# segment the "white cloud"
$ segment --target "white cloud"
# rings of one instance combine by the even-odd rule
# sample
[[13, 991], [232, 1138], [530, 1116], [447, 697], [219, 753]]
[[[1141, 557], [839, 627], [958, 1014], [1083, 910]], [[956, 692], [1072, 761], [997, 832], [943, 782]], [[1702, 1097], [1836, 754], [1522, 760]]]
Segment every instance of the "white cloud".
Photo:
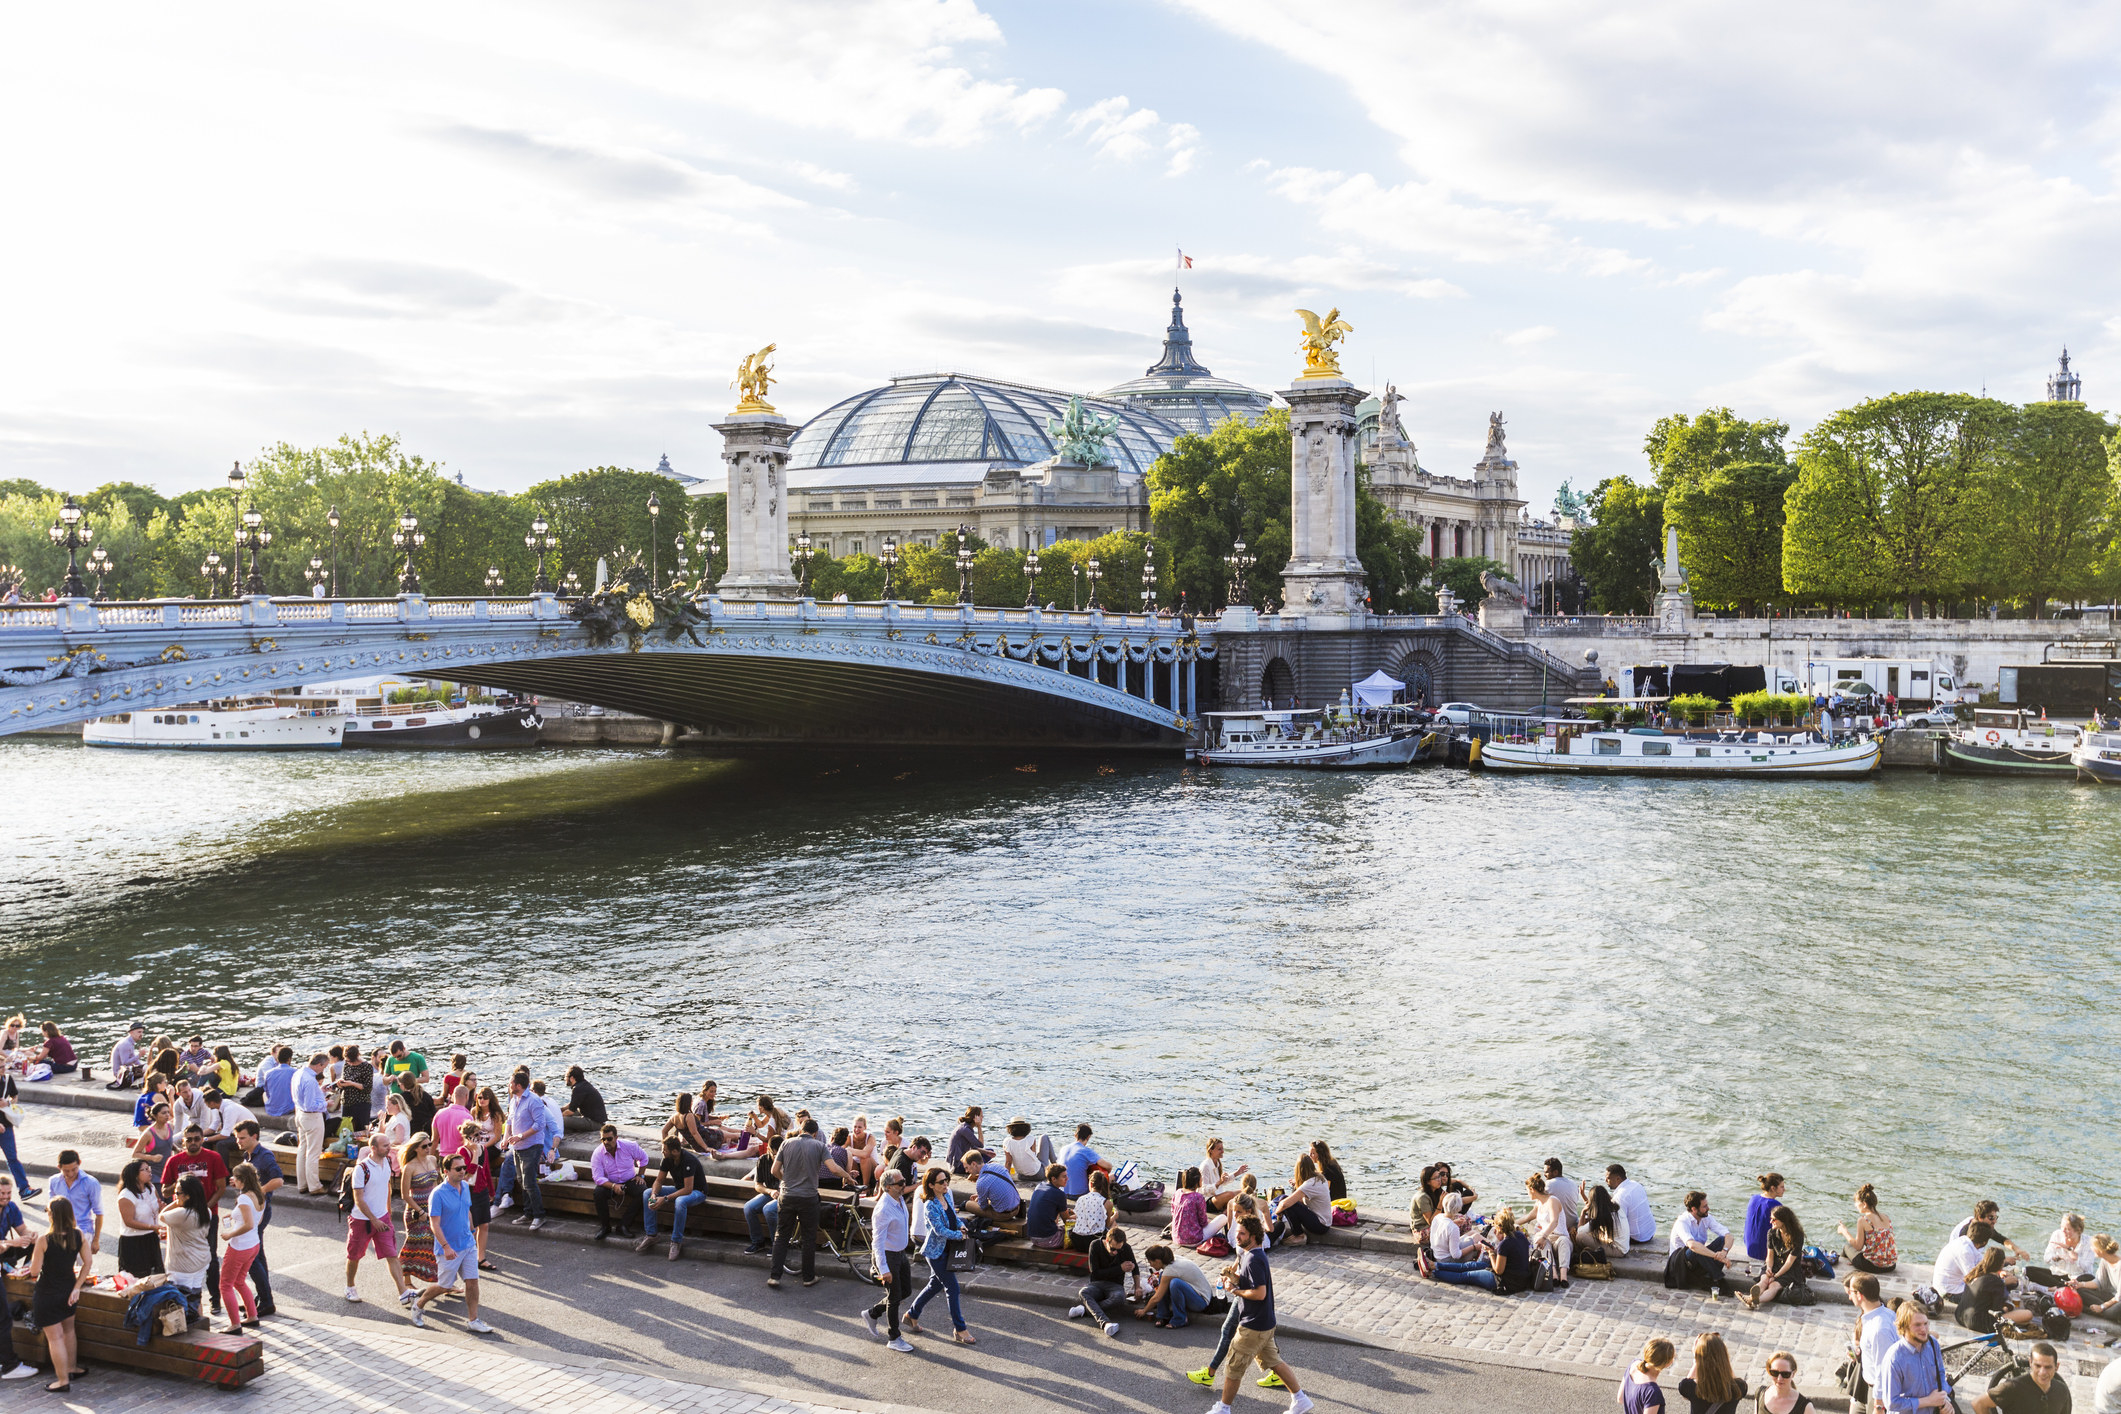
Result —
[[1070, 114], [1066, 130], [1070, 136], [1083, 136], [1100, 155], [1127, 163], [1161, 152], [1167, 157], [1166, 176], [1179, 176], [1191, 169], [1200, 145], [1201, 133], [1188, 123], [1165, 123], [1154, 109], [1134, 108], [1125, 96], [1113, 96]]
[[1370, 175], [1292, 167], [1274, 170], [1268, 177], [1269, 190], [1309, 210], [1323, 228], [1395, 248], [1472, 263], [1513, 263], [1552, 269], [1574, 268], [1594, 275], [1644, 270], [1647, 263], [1618, 250], [1591, 248], [1525, 211], [1462, 203], [1440, 184], [1412, 181], [1386, 187]]
[[1548, 325], [1538, 325], [1521, 329], [1501, 335], [1501, 342], [1512, 347], [1529, 347], [1553, 338], [1560, 332], [1554, 326]]

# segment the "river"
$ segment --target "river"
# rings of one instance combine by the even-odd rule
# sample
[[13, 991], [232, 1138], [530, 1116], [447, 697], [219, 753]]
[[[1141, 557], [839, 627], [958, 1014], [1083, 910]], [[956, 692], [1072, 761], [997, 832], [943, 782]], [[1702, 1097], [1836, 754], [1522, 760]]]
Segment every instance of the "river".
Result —
[[671, 1090], [714, 1075], [728, 1100], [761, 1088], [840, 1123], [857, 1110], [942, 1137], [966, 1101], [1063, 1133], [1087, 1117], [1107, 1157], [1138, 1157], [1165, 1179], [1211, 1133], [1277, 1184], [1306, 1140], [1329, 1139], [1361, 1200], [1403, 1205], [1422, 1163], [1448, 1157], [1489, 1198], [1522, 1195], [1521, 1177], [1550, 1153], [1585, 1174], [1616, 1158], [1647, 1181], [1664, 1222], [1679, 1191], [1700, 1185], [1734, 1226], [1757, 1171], [1781, 1170], [1816, 1240], [1829, 1241], [1858, 1182], [1874, 1181], [1907, 1249], [1926, 1253], [1977, 1197], [2001, 1201], [2009, 1233], [2031, 1247], [2063, 1205], [2116, 1225], [2113, 1062], [2121, 1036], [2121, 961], [2107, 931], [2121, 901], [2114, 837], [2121, 792], [1899, 773], [1865, 784], [1508, 780], [1444, 768], [1340, 778], [1007, 757], [722, 760], [686, 753], [577, 750], [474, 754], [138, 755], [20, 737], [0, 744], [14, 846], [0, 866], [7, 1010], [61, 1019], [87, 1052], [105, 1050], [127, 1020], [234, 1040], [247, 1062], [265, 1042], [406, 1036], [437, 1060], [463, 1049], [489, 1077], [521, 1058], [546, 1075], [579, 1060], [625, 1117], [660, 1115]]

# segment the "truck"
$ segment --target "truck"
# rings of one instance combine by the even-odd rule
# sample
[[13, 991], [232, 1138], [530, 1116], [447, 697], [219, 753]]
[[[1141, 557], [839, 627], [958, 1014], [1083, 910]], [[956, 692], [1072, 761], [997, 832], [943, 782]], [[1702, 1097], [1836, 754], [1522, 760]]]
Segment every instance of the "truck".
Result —
[[1946, 707], [1956, 703], [1978, 701], [1978, 693], [1958, 685], [1953, 669], [1933, 659], [1899, 659], [1876, 657], [1811, 659], [1805, 664], [1804, 686], [1795, 690], [1809, 691], [1814, 695], [1829, 695], [1856, 682], [1867, 683], [1875, 692], [1897, 698], [1904, 706], [1932, 705]]

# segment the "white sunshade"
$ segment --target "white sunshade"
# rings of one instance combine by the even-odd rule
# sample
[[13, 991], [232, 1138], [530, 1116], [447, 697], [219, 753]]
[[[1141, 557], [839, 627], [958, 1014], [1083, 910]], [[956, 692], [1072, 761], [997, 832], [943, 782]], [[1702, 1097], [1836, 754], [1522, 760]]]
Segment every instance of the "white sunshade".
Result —
[[1381, 670], [1377, 670], [1368, 678], [1354, 685], [1355, 702], [1361, 706], [1388, 706], [1393, 702], [1394, 694], [1405, 691], [1406, 684], [1391, 677]]

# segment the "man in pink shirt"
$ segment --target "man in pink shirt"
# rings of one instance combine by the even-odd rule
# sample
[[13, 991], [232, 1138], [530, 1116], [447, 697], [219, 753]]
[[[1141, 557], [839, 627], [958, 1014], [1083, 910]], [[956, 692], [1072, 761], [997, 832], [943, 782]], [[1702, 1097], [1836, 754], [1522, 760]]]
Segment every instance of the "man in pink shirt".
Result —
[[447, 1089], [445, 1106], [436, 1112], [433, 1121], [433, 1136], [438, 1157], [443, 1158], [461, 1151], [463, 1147], [462, 1125], [471, 1119], [471, 1113], [462, 1102], [464, 1091], [460, 1085], [452, 1085]]

